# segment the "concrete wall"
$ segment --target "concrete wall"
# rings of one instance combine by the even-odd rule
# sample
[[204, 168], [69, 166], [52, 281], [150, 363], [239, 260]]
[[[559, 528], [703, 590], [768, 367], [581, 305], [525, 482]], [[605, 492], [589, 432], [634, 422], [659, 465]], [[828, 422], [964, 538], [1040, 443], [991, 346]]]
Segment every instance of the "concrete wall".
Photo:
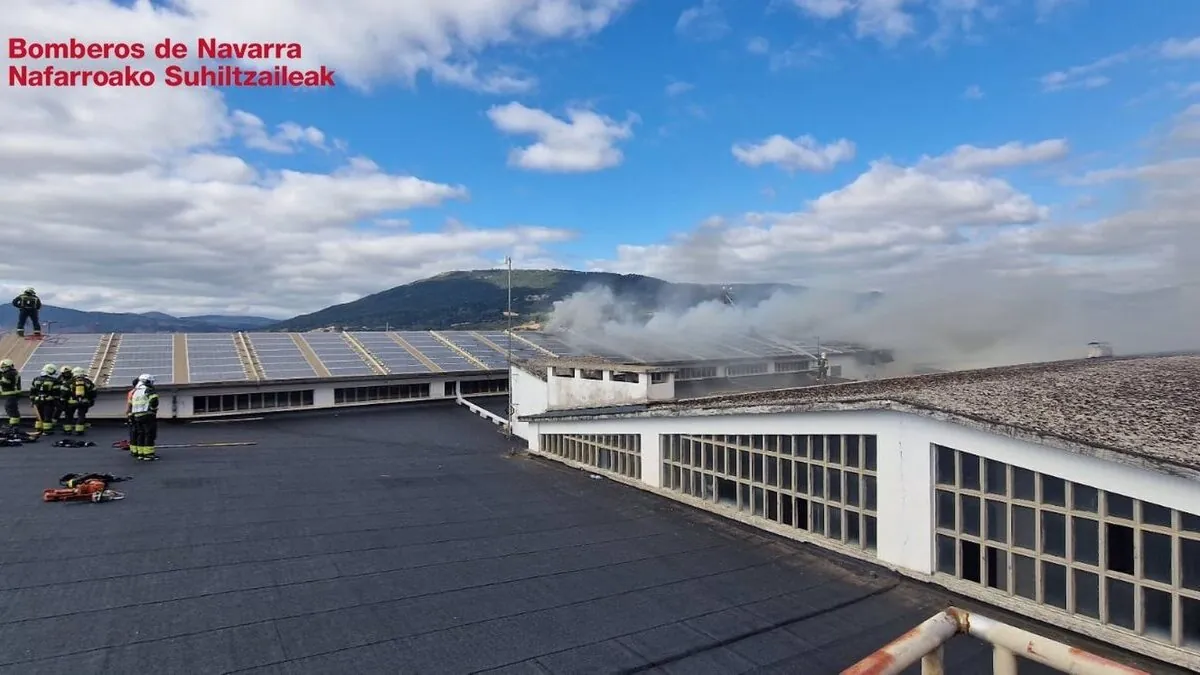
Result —
[[549, 409], [565, 409], [599, 407], [644, 403], [650, 400], [668, 400], [674, 397], [673, 378], [669, 373], [665, 382], [651, 385], [649, 373], [637, 373], [638, 382], [615, 381], [612, 370], [598, 370], [601, 379], [584, 378], [582, 369], [557, 367], [550, 370], [544, 385], [547, 391]]
[[[1200, 657], [1034, 603], [944, 575], [934, 575], [934, 443], [943, 446], [1193, 514], [1200, 514], [1200, 492], [1193, 481], [1106, 461], [919, 415], [887, 411], [845, 411], [748, 415], [613, 419], [588, 421], [543, 421], [531, 424], [523, 436], [536, 439], [539, 434], [641, 434], [642, 481], [619, 479], [634, 485], [787, 536], [874, 561], [901, 572], [1093, 637], [1182, 665], [1200, 668]], [[824, 539], [725, 507], [662, 489], [661, 434], [717, 435], [796, 434], [873, 434], [877, 436], [878, 518], [877, 557], [851, 550]]]
[[544, 412], [549, 408], [548, 389], [548, 383], [520, 368], [514, 367], [511, 374], [512, 390], [510, 402], [514, 409], [512, 430], [513, 434], [524, 439], [529, 443], [531, 448], [537, 449], [538, 438], [532, 424], [518, 420], [522, 415], [536, 415]]

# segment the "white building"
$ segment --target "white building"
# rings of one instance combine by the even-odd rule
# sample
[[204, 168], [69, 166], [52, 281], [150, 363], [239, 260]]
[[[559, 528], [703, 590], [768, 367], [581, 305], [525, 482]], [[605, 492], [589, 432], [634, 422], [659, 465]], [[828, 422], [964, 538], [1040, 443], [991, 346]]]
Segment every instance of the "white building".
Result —
[[688, 399], [675, 397], [681, 371], [661, 366], [572, 361], [522, 363], [512, 369], [513, 432], [526, 439], [531, 451], [792, 538], [803, 540], [1137, 652], [1197, 670], [1200, 664], [1200, 355], [1146, 358], [1092, 359]]

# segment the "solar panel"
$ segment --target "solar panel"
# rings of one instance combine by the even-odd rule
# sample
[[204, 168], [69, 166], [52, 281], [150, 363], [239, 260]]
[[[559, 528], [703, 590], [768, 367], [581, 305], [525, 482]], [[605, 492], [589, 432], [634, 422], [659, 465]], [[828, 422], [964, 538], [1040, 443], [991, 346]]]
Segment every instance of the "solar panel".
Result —
[[269, 379], [315, 378], [317, 374], [289, 333], [247, 333], [246, 338], [253, 348], [258, 361], [261, 365], [265, 375]]
[[387, 332], [372, 331], [352, 333], [354, 337], [394, 374], [427, 374], [433, 371], [424, 364], [395, 340]]
[[362, 375], [376, 375], [374, 369], [355, 351], [340, 333], [307, 333], [301, 335], [301, 339], [305, 340], [331, 375], [335, 377]]
[[615, 350], [583, 336], [577, 333], [563, 333], [560, 338], [563, 341], [568, 341], [578, 349], [582, 350], [589, 355], [603, 358], [620, 362], [634, 360], [639, 360], [634, 355]]
[[552, 352], [558, 356], [583, 356], [590, 355], [588, 351], [569, 344], [565, 341], [544, 333], [532, 332], [526, 332], [522, 331], [520, 336], [527, 340]]
[[430, 360], [446, 371], [470, 371], [481, 370], [478, 366], [427, 332], [396, 332], [399, 336]]
[[109, 381], [118, 386], [144, 373], [152, 374], [159, 383], [172, 383], [174, 366], [174, 336], [169, 334], [123, 334], [118, 344]]
[[45, 365], [89, 367], [95, 358], [103, 336], [99, 334], [57, 334], [46, 337], [36, 345], [35, 349], [20, 370], [25, 387], [38, 374]]
[[233, 336], [228, 334], [190, 334], [186, 336], [189, 377], [190, 383], [235, 381], [250, 379], [237, 348]]
[[547, 358], [549, 355], [524, 343], [515, 337], [510, 339], [506, 333], [500, 332], [479, 333], [485, 338], [503, 348], [507, 349], [510, 343], [513, 352], [517, 357], [527, 359], [538, 359]]
[[506, 369], [508, 365], [506, 355], [497, 351], [478, 338], [465, 331], [439, 331], [440, 335], [490, 368], [497, 369]]

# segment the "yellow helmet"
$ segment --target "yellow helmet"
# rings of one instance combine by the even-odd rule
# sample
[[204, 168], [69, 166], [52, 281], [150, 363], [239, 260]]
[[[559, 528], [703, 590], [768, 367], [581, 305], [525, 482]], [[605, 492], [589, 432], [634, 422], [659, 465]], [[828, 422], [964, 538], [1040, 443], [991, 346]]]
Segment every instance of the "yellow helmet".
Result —
[[9, 369], [14, 368], [14, 364], [13, 360], [5, 358], [5, 359], [0, 360], [0, 369], [5, 369], [5, 370]]

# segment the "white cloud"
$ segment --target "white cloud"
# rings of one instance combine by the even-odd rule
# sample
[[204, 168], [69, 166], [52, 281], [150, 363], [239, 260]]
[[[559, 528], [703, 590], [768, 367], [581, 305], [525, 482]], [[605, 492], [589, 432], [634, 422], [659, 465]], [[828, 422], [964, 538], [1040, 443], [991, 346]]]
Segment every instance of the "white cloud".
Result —
[[1112, 79], [1102, 73], [1116, 66], [1128, 63], [1138, 54], [1138, 50], [1128, 50], [1106, 56], [1088, 63], [1049, 73], [1040, 78], [1040, 82], [1044, 91], [1053, 92], [1077, 88], [1092, 89], [1107, 85]]
[[684, 10], [680, 15], [676, 23], [676, 31], [680, 34], [698, 40], [715, 40], [725, 36], [730, 29], [719, 0], [702, 0], [701, 4]]
[[910, 4], [912, 0], [858, 0], [854, 3], [850, 0], [791, 0], [792, 4], [805, 14], [820, 20], [831, 20], [853, 15], [856, 34], [859, 38], [870, 37], [889, 44], [916, 33], [915, 18], [905, 10], [905, 5]]
[[975, 83], [966, 88], [963, 94], [963, 97], [969, 100], [979, 100], [984, 98], [984, 93], [981, 87]]
[[[114, 310], [164, 310], [181, 313], [248, 312], [284, 315], [306, 311], [450, 269], [483, 266], [512, 251], [518, 263], [545, 259], [544, 246], [572, 238], [572, 232], [539, 226], [461, 227], [429, 232], [398, 226], [412, 211], [468, 199], [469, 191], [452, 176], [418, 177], [377, 165], [293, 112], [285, 118], [249, 102], [235, 109], [218, 90], [156, 87], [143, 90], [104, 88], [7, 88], [0, 98], [0, 227], [13, 249], [42, 250], [49, 244], [60, 258], [73, 261], [71, 287], [57, 269], [10, 257], [0, 264], [0, 287], [38, 286], [50, 303]], [[167, 35], [191, 44], [201, 35], [232, 41], [298, 41], [305, 57], [292, 67], [327, 66], [336, 70], [339, 84], [370, 87], [427, 75], [444, 84], [500, 93], [529, 89], [518, 70], [490, 63], [491, 48], [587, 37], [611, 23], [633, 0], [498, 0], [486, 4], [413, 1], [349, 0], [335, 7], [319, 5], [287, 12], [278, 5], [176, 1], [171, 12], [144, 2], [118, 4], [104, 0], [11, 0], [5, 3], [5, 32], [32, 40], [139, 41], [151, 45]], [[289, 155], [307, 148], [324, 148], [330, 172], [288, 170]], [[248, 162], [238, 154], [255, 149], [276, 153], [269, 165]], [[73, 68], [94, 68], [100, 64], [74, 62]]]
[[623, 160], [623, 154], [616, 144], [632, 137], [636, 116], [630, 115], [623, 123], [585, 108], [577, 107], [568, 109], [566, 119], [559, 119], [547, 112], [515, 103], [492, 107], [487, 114], [498, 130], [507, 134], [536, 136], [535, 144], [511, 150], [509, 165], [533, 171], [575, 173], [592, 172], [618, 166]]
[[746, 48], [749, 53], [759, 55], [764, 55], [768, 53], [770, 49], [770, 43], [768, 39], [763, 37], [752, 37], [747, 43]]
[[854, 143], [846, 139], [839, 139], [828, 144], [823, 145], [811, 136], [805, 135], [792, 139], [777, 134], [769, 137], [758, 143], [736, 144], [732, 147], [732, 153], [739, 162], [748, 166], [755, 167], [772, 164], [789, 171], [828, 171], [838, 164], [854, 159], [856, 149]]
[[694, 85], [690, 83], [679, 81], [674, 81], [665, 86], [665, 94], [672, 97], [681, 95], [695, 89]]
[[983, 173], [1026, 165], [1050, 162], [1065, 158], [1069, 154], [1070, 148], [1066, 139], [1051, 139], [1031, 144], [1012, 142], [989, 148], [982, 148], [970, 145], [960, 145], [948, 153], [937, 157], [922, 159], [918, 166], [925, 170], [948, 171], [962, 173]]
[[1166, 58], [1173, 59], [1200, 58], [1200, 37], [1187, 40], [1174, 39], [1166, 40], [1161, 47], [1161, 55]]

